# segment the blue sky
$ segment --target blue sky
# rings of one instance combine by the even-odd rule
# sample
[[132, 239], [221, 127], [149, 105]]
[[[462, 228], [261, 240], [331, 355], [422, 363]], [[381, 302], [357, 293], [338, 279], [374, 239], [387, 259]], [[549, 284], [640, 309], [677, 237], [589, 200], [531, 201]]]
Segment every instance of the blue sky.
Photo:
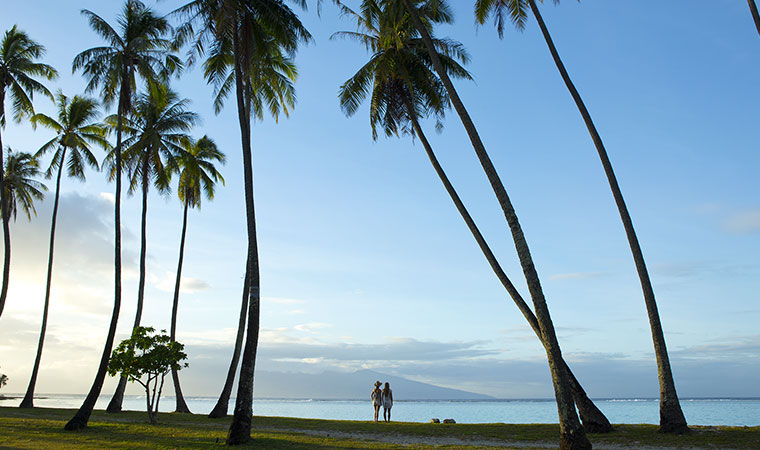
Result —
[[[355, 117], [345, 118], [338, 105], [337, 90], [368, 58], [363, 48], [352, 42], [330, 39], [332, 32], [354, 28], [326, 3], [319, 18], [314, 9], [300, 14], [315, 41], [298, 52], [298, 105], [290, 117], [253, 124], [253, 144], [263, 299], [259, 370], [305, 372], [367, 368], [435, 384], [503, 397], [551, 397], [552, 392], [543, 350], [486, 263], [429, 164], [419, 143], [408, 138], [371, 140], [366, 104]], [[680, 396], [758, 396], [760, 235], [757, 122], [760, 117], [760, 41], [745, 3], [726, 0], [710, 3], [685, 0], [622, 2], [590, 0], [541, 6], [555, 42], [602, 135], [632, 215], [649, 266]], [[650, 334], [641, 292], [622, 227], [594, 148], [532, 19], [523, 34], [508, 28], [500, 41], [491, 25], [475, 27], [470, 2], [453, 2], [456, 22], [437, 33], [463, 42], [471, 54], [474, 82], [456, 83], [513, 201], [532, 250], [564, 353], [592, 397], [657, 396], [657, 380]], [[173, 86], [204, 119], [193, 135], [209, 134], [229, 157], [216, 200], [190, 214], [178, 337], [189, 346], [190, 366], [184, 373], [187, 395], [215, 395], [223, 382], [237, 322], [244, 265], [245, 233], [240, 145], [234, 102], [215, 117], [210, 92], [197, 67]], [[65, 179], [63, 185], [48, 336], [37, 392], [83, 392], [88, 389], [103, 345], [112, 304], [112, 215], [109, 193], [114, 192], [102, 173], [89, 172], [87, 184]], [[23, 392], [32, 366], [42, 306], [52, 192], [31, 223], [21, 218], [12, 225], [13, 255], [10, 294], [0, 325], [0, 366], [10, 379], [7, 392]], [[85, 82], [70, 70], [73, 55], [101, 43], [78, 10], [87, 7], [113, 23], [121, 2], [40, 2], [4, 4], [0, 31], [16, 24], [49, 49], [45, 61], [58, 69], [62, 77], [49, 86], [71, 95], [80, 93]], [[449, 113], [442, 134], [424, 124], [438, 157], [512, 280], [528, 298], [506, 224], [455, 113]], [[143, 324], [167, 328], [181, 223], [181, 206], [175, 195], [163, 198], [154, 193], [149, 199], [148, 284]], [[139, 247], [139, 197], [129, 197], [123, 207], [125, 279], [118, 338], [126, 337], [134, 315]], [[33, 151], [52, 136], [47, 130], [8, 123], [2, 141], [16, 150]], [[151, 5], [164, 14], [182, 2], [168, 0]], [[50, 101], [36, 98], [37, 110], [53, 113]]]

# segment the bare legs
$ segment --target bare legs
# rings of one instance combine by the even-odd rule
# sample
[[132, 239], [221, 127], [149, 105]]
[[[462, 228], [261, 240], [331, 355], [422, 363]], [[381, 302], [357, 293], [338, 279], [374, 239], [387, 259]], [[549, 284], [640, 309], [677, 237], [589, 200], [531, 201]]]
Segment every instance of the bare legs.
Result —
[[384, 407], [383, 415], [384, 419], [386, 422], [390, 422], [391, 416], [391, 408], [389, 407]]
[[378, 422], [378, 417], [379, 413], [380, 405], [373, 405], [374, 407], [374, 421], [377, 422]]

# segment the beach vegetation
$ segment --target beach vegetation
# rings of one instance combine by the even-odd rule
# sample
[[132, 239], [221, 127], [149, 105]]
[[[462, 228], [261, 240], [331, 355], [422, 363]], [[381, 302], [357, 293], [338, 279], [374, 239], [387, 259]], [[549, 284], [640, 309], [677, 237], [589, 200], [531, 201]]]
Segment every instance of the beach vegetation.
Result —
[[[101, 91], [103, 103], [108, 107], [115, 102], [117, 106], [116, 119], [116, 144], [114, 150], [114, 177], [115, 183], [114, 206], [114, 303], [108, 332], [98, 368], [90, 390], [81, 407], [66, 425], [66, 430], [77, 430], [85, 427], [102, 388], [108, 366], [108, 362], [113, 346], [121, 303], [121, 199], [122, 143], [123, 121], [132, 108], [132, 103], [138, 77], [144, 80], [160, 80], [181, 67], [179, 59], [170, 54], [171, 42], [163, 37], [172, 30], [167, 20], [157, 15], [142, 3], [136, 0], [126, 0], [117, 21], [118, 25], [114, 28], [105, 20], [90, 10], [82, 10], [82, 14], [87, 18], [89, 25], [106, 43], [83, 51], [74, 57], [72, 71], [82, 70], [87, 83], [87, 92]], [[120, 382], [109, 409], [120, 411], [126, 381]]]
[[151, 424], [155, 424], [162, 392], [166, 375], [173, 370], [178, 370], [189, 365], [183, 362], [187, 357], [183, 344], [172, 340], [164, 329], [158, 334], [153, 327], [135, 327], [131, 337], [122, 341], [113, 352], [109, 362], [108, 371], [109, 375], [114, 376], [120, 373], [122, 377], [127, 377], [130, 382], [137, 382], [145, 389], [147, 413]]

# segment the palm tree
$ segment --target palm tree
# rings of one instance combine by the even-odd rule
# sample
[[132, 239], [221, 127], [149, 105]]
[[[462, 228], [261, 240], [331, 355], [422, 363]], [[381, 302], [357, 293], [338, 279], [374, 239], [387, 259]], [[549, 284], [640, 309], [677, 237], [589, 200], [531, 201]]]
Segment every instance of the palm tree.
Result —
[[[497, 173], [470, 117], [456, 91], [435, 49], [435, 45], [430, 35], [430, 25], [423, 24], [417, 6], [419, 0], [402, 0], [410, 15], [413, 23], [422, 38], [432, 63], [444, 86], [467, 132], [477, 156], [497, 198], [507, 221], [523, 271], [534, 306], [535, 314], [539, 324], [543, 343], [546, 350], [558, 407], [560, 427], [560, 447], [565, 448], [588, 448], [590, 444], [578, 419], [573, 399], [570, 378], [567, 372], [543, 291], [525, 236], [510, 199]], [[442, 0], [432, 0], [436, 7], [445, 9], [446, 3]], [[399, 0], [386, 0], [394, 2]]]
[[[344, 14], [354, 16], [362, 33], [338, 33], [338, 35], [355, 39], [363, 43], [374, 53], [369, 63], [365, 64], [352, 78], [341, 86], [340, 95], [341, 105], [348, 116], [354, 114], [360, 102], [371, 92], [370, 122], [373, 129], [373, 139], [377, 137], [376, 126], [381, 123], [387, 135], [412, 134], [419, 138], [436, 172], [493, 270], [541, 341], [541, 334], [537, 319], [527, 304], [504, 272], [440, 165], [421, 128], [418, 118], [433, 113], [440, 119], [445, 109], [449, 107], [449, 100], [442, 82], [433, 72], [429, 58], [422, 42], [409, 27], [408, 19], [403, 10], [389, 11], [388, 6], [383, 11], [377, 2], [364, 1], [361, 16], [343, 6]], [[611, 428], [610, 423], [588, 397], [578, 381], [566, 366], [571, 379], [571, 386], [587, 429], [607, 430]], [[467, 59], [457, 42], [436, 40], [435, 44], [440, 58], [449, 73], [460, 78], [469, 79], [469, 74], [447, 55], [458, 55], [464, 63]], [[428, 8], [420, 13], [428, 20], [441, 21], [449, 19], [449, 12]], [[406, 22], [406, 30], [398, 24]], [[402, 29], [406, 35], [399, 34]]]
[[99, 114], [97, 102], [89, 98], [76, 96], [69, 100], [60, 90], [56, 97], [58, 112], [58, 120], [43, 114], [37, 114], [31, 118], [34, 125], [40, 124], [55, 131], [56, 136], [42, 146], [35, 155], [37, 159], [49, 151], [55, 149], [51, 163], [45, 174], [48, 179], [57, 170], [55, 194], [51, 224], [45, 299], [43, 309], [43, 315], [37, 353], [27, 391], [20, 407], [33, 407], [33, 398], [45, 336], [51, 290], [54, 243], [62, 173], [65, 165], [69, 177], [85, 181], [85, 165], [98, 169], [98, 163], [90, 148], [93, 143], [107, 149], [109, 145], [105, 137], [107, 129], [101, 124], [94, 121]]
[[[166, 167], [174, 165], [174, 156], [183, 153], [182, 143], [190, 139], [187, 133], [199, 120], [197, 114], [187, 110], [189, 99], [181, 99], [164, 84], [148, 82], [148, 93], [140, 94], [134, 103], [131, 114], [124, 119], [124, 127], [130, 136], [124, 142], [125, 149], [122, 155], [122, 160], [129, 169], [129, 195], [140, 186], [142, 197], [141, 230], [141, 242], [137, 304], [133, 329], [139, 328], [144, 301], [147, 247], [147, 204], [149, 187], [152, 181], [157, 190], [164, 195], [170, 192], [170, 171]], [[121, 410], [127, 379], [122, 375], [107, 410], [111, 412], [117, 412]], [[112, 124], [116, 118], [112, 116], [108, 119]]]
[[87, 88], [88, 93], [101, 88], [105, 105], [112, 105], [117, 98], [115, 164], [115, 190], [114, 223], [115, 227], [114, 246], [115, 250], [114, 265], [114, 306], [108, 333], [99, 365], [92, 387], [79, 410], [65, 426], [66, 430], [77, 430], [85, 427], [101, 390], [114, 340], [121, 302], [121, 229], [120, 225], [121, 185], [122, 121], [131, 109], [133, 93], [138, 75], [147, 80], [155, 79], [158, 73], [165, 75], [181, 66], [177, 58], [166, 54], [172, 44], [162, 37], [171, 30], [168, 22], [154, 14], [152, 10], [137, 0], [127, 0], [118, 19], [118, 31], [96, 14], [88, 10], [82, 10], [82, 14], [88, 19], [91, 28], [106, 41], [106, 45], [85, 50], [75, 57], [72, 66], [74, 71], [81, 69], [88, 81]]
[[[39, 93], [47, 96], [52, 99], [52, 95], [47, 88], [33, 77], [41, 77], [50, 81], [57, 77], [57, 71], [50, 66], [36, 61], [45, 54], [45, 48], [31, 39], [27, 34], [20, 30], [14, 25], [10, 30], [6, 31], [0, 44], [0, 168], [4, 167], [3, 156], [2, 130], [6, 124], [5, 107], [5, 97], [9, 96], [14, 120], [19, 123], [23, 118], [34, 114], [33, 102], [33, 94]], [[0, 289], [0, 315], [2, 315], [7, 295], [10, 271], [10, 231], [8, 222], [3, 220], [4, 252], [2, 285]], [[7, 203], [3, 198], [7, 189], [3, 189], [4, 175], [0, 169], [0, 203], [4, 209]], [[7, 211], [0, 211], [2, 217], [7, 217]]]
[[[286, 114], [295, 101], [292, 84], [296, 72], [286, 55], [295, 52], [299, 43], [308, 41], [311, 37], [294, 12], [280, 0], [194, 0], [177, 11], [189, 18], [182, 30], [188, 36], [194, 36], [194, 49], [203, 49], [205, 45], [211, 44], [211, 56], [206, 64], [206, 78], [217, 87], [215, 105], [218, 110], [233, 87], [236, 95], [243, 156], [248, 243], [244, 292], [248, 299], [247, 335], [244, 348], [234, 416], [227, 439], [227, 444], [238, 444], [250, 441], [253, 394], [253, 380], [259, 329], [260, 303], [260, 280], [253, 191], [253, 170], [251, 158], [251, 117], [261, 118], [266, 107], [276, 118], [281, 110]], [[295, 0], [299, 6], [305, 7], [305, 0]], [[197, 33], [193, 33], [193, 21], [199, 26]]]
[[2, 221], [9, 222], [11, 217], [15, 222], [19, 206], [29, 220], [33, 219], [32, 215], [36, 216], [35, 200], [42, 201], [47, 187], [42, 183], [36, 180], [41, 174], [38, 162], [32, 154], [21, 152], [13, 152], [10, 148], [6, 148], [8, 153], [5, 163], [3, 172], [5, 181], [4, 186], [4, 194], [5, 202], [2, 206], [4, 211]]
[[760, 13], [758, 12], [758, 8], [756, 4], [755, 0], [748, 0], [748, 4], [750, 9], [751, 14], [753, 18], [754, 23], [759, 34], [760, 34]]
[[[29, 220], [37, 214], [34, 205], [35, 200], [42, 200], [47, 187], [36, 179], [41, 175], [37, 161], [30, 153], [14, 152], [9, 148], [7, 148], [8, 153], [3, 170], [4, 180], [3, 191], [2, 220], [4, 224], [8, 224], [12, 218], [15, 222], [19, 206]], [[10, 235], [5, 250], [10, 254]]]
[[[202, 199], [204, 195], [210, 202], [214, 197], [215, 183], [220, 182], [224, 185], [224, 179], [215, 167], [213, 162], [225, 163], [226, 157], [217, 147], [214, 141], [208, 136], [204, 136], [196, 142], [184, 141], [183, 146], [183, 152], [176, 158], [177, 168], [179, 172], [178, 196], [183, 205], [183, 220], [171, 318], [170, 335], [171, 342], [175, 342], [177, 317], [187, 224], [188, 208], [201, 208]], [[191, 413], [182, 394], [177, 370], [173, 368], [172, 375], [176, 400], [176, 412]]]
[[608, 181], [626, 233], [642, 288], [653, 340], [657, 364], [660, 389], [660, 431], [682, 433], [689, 430], [679, 402], [671, 369], [664, 336], [653, 289], [639, 242], [629, 213], [603, 142], [587, 109], [579, 93], [573, 83], [560, 57], [538, 8], [535, 0], [476, 0], [475, 11], [478, 22], [482, 24], [490, 14], [494, 14], [499, 35], [503, 36], [504, 16], [508, 15], [519, 30], [524, 30], [528, 7], [536, 18], [543, 36], [555, 63], [584, 121], [594, 143]]

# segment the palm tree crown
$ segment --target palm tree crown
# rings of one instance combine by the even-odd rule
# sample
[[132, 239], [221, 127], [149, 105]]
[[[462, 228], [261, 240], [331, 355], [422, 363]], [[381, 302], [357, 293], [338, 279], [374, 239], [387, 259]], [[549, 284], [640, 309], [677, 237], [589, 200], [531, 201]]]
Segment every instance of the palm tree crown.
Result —
[[141, 2], [136, 0], [127, 0], [120, 16], [118, 31], [96, 14], [85, 9], [81, 12], [88, 20], [91, 28], [105, 40], [107, 45], [88, 49], [78, 54], [74, 59], [72, 66], [74, 71], [82, 68], [83, 74], [88, 81], [86, 89], [89, 93], [101, 87], [104, 102], [108, 107], [116, 100], [122, 100], [123, 113], [130, 110], [133, 94], [136, 90], [136, 73], [146, 80], [154, 80], [160, 77], [165, 78], [183, 67], [178, 57], [169, 53], [172, 47], [171, 42], [163, 37], [172, 30], [167, 20], [158, 16]]
[[[341, 86], [339, 92], [340, 105], [346, 115], [353, 115], [366, 97], [370, 96], [370, 121], [373, 139], [377, 139], [377, 127], [380, 126], [386, 135], [413, 134], [411, 121], [431, 115], [435, 116], [437, 129], [441, 127], [445, 110], [449, 105], [449, 97], [439, 77], [435, 74], [428, 52], [402, 6], [390, 2], [383, 5], [375, 0], [364, 0], [361, 6], [361, 14], [341, 5], [342, 13], [356, 19], [358, 31], [354, 32], [338, 32], [334, 36], [353, 39], [364, 44], [367, 49], [373, 53], [369, 61], [352, 77]], [[436, 39], [435, 44], [442, 62], [448, 73], [453, 77], [471, 79], [470, 75], [456, 60], [466, 63], [470, 58], [460, 43], [445, 39]], [[430, 2], [423, 2], [419, 7], [420, 14], [428, 22], [451, 22], [451, 15], [448, 9]]]
[[[106, 128], [103, 124], [95, 121], [99, 114], [97, 101], [87, 97], [75, 96], [71, 100], [60, 91], [56, 94], [56, 101], [58, 108], [58, 118], [56, 119], [41, 113], [35, 114], [32, 118], [33, 126], [40, 124], [54, 131], [56, 136], [43, 145], [34, 156], [38, 158], [52, 149], [56, 149], [49, 167], [46, 171], [46, 177], [50, 178], [54, 169], [65, 163], [68, 176], [85, 181], [85, 169], [86, 164], [97, 170], [99, 166], [96, 158], [91, 151], [92, 144], [108, 149], [110, 145], [106, 138]], [[62, 161], [68, 151], [68, 162]]]
[[183, 142], [183, 152], [176, 158], [177, 168], [179, 172], [178, 196], [182, 203], [200, 209], [203, 195], [209, 200], [213, 200], [216, 182], [220, 182], [224, 185], [225, 181], [221, 174], [214, 165], [214, 162], [225, 163], [227, 158], [217, 147], [214, 141], [208, 136], [204, 136], [193, 143]]
[[[166, 167], [174, 164], [174, 158], [183, 152], [183, 143], [190, 139], [186, 133], [200, 120], [196, 113], [186, 110], [190, 99], [180, 99], [177, 93], [162, 84], [149, 83], [148, 92], [140, 95], [135, 101], [132, 113], [125, 120], [125, 130], [129, 136], [124, 143], [126, 148], [123, 153], [123, 157], [130, 174], [130, 192], [134, 191], [142, 180], [151, 180], [160, 193], [167, 193], [170, 189], [171, 172]], [[112, 116], [107, 120], [114, 125], [116, 117]], [[108, 161], [113, 161], [112, 154]]]
[[35, 61], [45, 55], [45, 48], [31, 39], [26, 33], [20, 30], [14, 25], [10, 30], [6, 31], [0, 44], [0, 126], [5, 126], [5, 117], [4, 102], [7, 89], [12, 99], [12, 108], [14, 121], [20, 121], [24, 116], [35, 114], [32, 101], [34, 93], [40, 93], [52, 99], [52, 95], [48, 89], [32, 77], [42, 77], [48, 80], [55, 79], [58, 75], [56, 70], [50, 66]]
[[36, 180], [41, 174], [37, 160], [31, 154], [22, 152], [14, 152], [8, 147], [4, 170], [5, 180], [4, 186], [7, 205], [7, 219], [11, 218], [15, 221], [19, 207], [25, 213], [29, 220], [36, 214], [34, 200], [42, 200], [47, 187], [42, 183]]

